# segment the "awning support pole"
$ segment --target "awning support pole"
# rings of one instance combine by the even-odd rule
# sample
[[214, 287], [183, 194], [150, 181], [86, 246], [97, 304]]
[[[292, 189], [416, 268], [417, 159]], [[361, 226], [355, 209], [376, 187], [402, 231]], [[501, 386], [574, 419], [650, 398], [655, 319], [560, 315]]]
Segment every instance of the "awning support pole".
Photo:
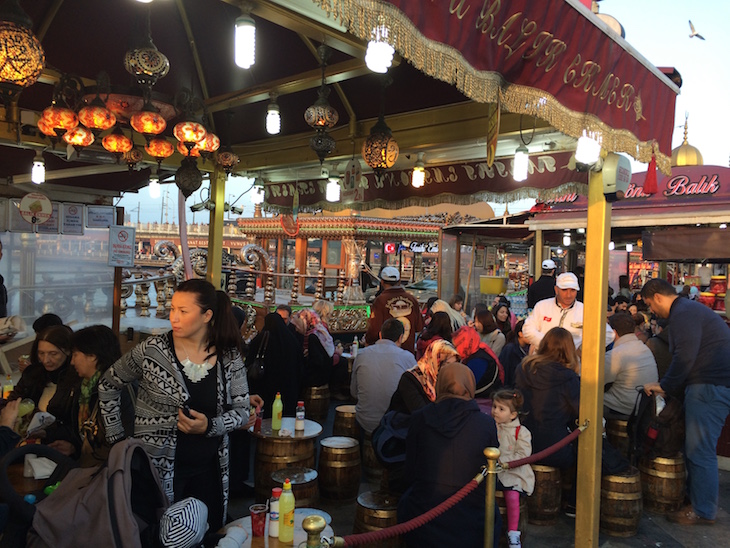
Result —
[[608, 241], [610, 237], [611, 207], [603, 193], [603, 173], [590, 171], [589, 183], [584, 304], [583, 333], [579, 425], [589, 421], [590, 427], [580, 437], [578, 445], [575, 546], [582, 548], [598, 546], [600, 503], [602, 431], [605, 349], [606, 310], [608, 277]]
[[210, 217], [209, 236], [207, 260], [207, 280], [211, 282], [216, 289], [224, 289], [221, 287], [222, 279], [222, 251], [224, 208], [225, 198], [225, 186], [227, 175], [221, 167], [217, 165], [211, 177], [211, 190], [210, 195], [215, 205], [215, 209], [211, 212]]

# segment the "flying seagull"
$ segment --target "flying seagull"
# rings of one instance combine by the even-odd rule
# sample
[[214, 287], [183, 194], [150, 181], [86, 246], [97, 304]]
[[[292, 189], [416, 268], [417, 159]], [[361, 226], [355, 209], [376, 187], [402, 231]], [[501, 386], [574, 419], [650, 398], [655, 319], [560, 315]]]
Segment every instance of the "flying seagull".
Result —
[[696, 31], [694, 26], [690, 19], [689, 24], [691, 32], [692, 33], [688, 36], [691, 38], [696, 36], [697, 37], [702, 40], [706, 39]]

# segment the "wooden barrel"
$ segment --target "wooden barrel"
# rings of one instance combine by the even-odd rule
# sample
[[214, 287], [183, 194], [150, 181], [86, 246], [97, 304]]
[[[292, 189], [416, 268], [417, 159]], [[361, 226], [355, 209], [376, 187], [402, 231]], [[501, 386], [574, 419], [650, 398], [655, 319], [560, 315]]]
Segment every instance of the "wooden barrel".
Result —
[[607, 475], [602, 477], [601, 494], [600, 531], [609, 535], [619, 537], [627, 537], [636, 535], [642, 514], [642, 489], [639, 471], [632, 466], [627, 473], [619, 475]]
[[273, 472], [287, 467], [299, 467], [314, 468], [315, 462], [314, 439], [300, 439], [288, 437], [278, 438], [267, 438], [256, 439], [256, 450], [254, 466], [254, 473], [255, 493], [257, 502], [262, 502], [271, 497], [271, 489], [275, 486], [271, 477]]
[[535, 487], [534, 491], [527, 501], [528, 509], [528, 523], [536, 525], [552, 525], [556, 523], [559, 515], [561, 504], [561, 477], [560, 470], [553, 467], [533, 464], [531, 465], [535, 475]]
[[360, 428], [356, 420], [356, 414], [355, 405], [341, 405], [336, 407], [335, 412], [336, 410], [333, 427], [333, 436], [340, 436], [349, 437], [358, 440], [360, 439]]
[[[503, 491], [497, 490], [495, 493], [496, 502], [502, 519], [502, 534], [498, 545], [503, 548], [508, 548], [508, 542], [507, 531], [508, 533], [507, 509]], [[528, 520], [528, 516], [527, 497], [521, 494], [519, 508], [520, 513], [518, 525], [518, 530], [521, 531], [521, 540], [523, 544], [526, 536]]]
[[[393, 494], [383, 491], [372, 491], [361, 494], [357, 499], [357, 505], [353, 533], [362, 533], [382, 529], [397, 524], [397, 509], [398, 497]], [[372, 544], [365, 544], [359, 545], [369, 548], [397, 548], [402, 545], [399, 536]]]
[[381, 482], [384, 474], [385, 469], [378, 460], [373, 449], [371, 434], [365, 433], [363, 437], [362, 450], [362, 465], [368, 480], [373, 483]]
[[311, 508], [319, 502], [319, 491], [318, 472], [310, 468], [302, 467], [288, 467], [273, 472], [271, 476], [274, 487], [283, 487], [285, 480], [289, 478], [295, 499], [295, 508]]
[[651, 512], [664, 514], [678, 510], [684, 502], [686, 474], [683, 456], [678, 453], [674, 458], [641, 459], [639, 463], [644, 500], [644, 508]]
[[338, 500], [354, 500], [358, 494], [361, 477], [360, 450], [358, 441], [349, 437], [336, 436], [323, 439], [320, 443], [319, 466], [319, 474], [322, 496], [329, 499]]
[[609, 443], [621, 453], [624, 457], [628, 458], [629, 450], [629, 440], [627, 428], [628, 420], [611, 419], [607, 419], [606, 424], [606, 432]]
[[330, 397], [329, 384], [316, 387], [307, 387], [304, 394], [305, 410], [305, 418], [313, 420], [322, 424], [326, 422], [329, 409]]

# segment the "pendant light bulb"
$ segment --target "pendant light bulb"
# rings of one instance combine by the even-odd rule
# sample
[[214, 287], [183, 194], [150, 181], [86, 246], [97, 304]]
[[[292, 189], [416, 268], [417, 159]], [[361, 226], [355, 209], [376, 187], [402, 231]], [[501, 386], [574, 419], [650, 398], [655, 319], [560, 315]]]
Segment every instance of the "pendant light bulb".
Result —
[[255, 181], [252, 189], [252, 193], [251, 200], [254, 205], [258, 205], [263, 203], [265, 199], [264, 183], [261, 178], [257, 177]]
[[392, 45], [388, 42], [389, 30], [387, 26], [383, 24], [375, 27], [371, 34], [371, 39], [368, 43], [365, 59], [366, 65], [371, 71], [382, 74], [387, 72], [388, 68], [391, 66], [395, 50]]
[[565, 232], [567, 233], [564, 233], [562, 241], [563, 242], [563, 246], [568, 247], [571, 245], [571, 236], [569, 232]]
[[250, 15], [242, 15], [236, 19], [235, 26], [235, 64], [242, 68], [249, 69], [255, 62], [255, 33], [256, 29], [255, 22]]
[[526, 181], [528, 174], [529, 160], [528, 149], [524, 145], [520, 145], [515, 152], [513, 167], [513, 177], [515, 181], [519, 182]]
[[575, 156], [575, 160], [577, 164], [591, 165], [595, 164], [600, 158], [601, 144], [595, 139], [593, 134], [589, 134], [584, 131], [582, 136], [578, 140]]
[[148, 190], [151, 198], [156, 199], [160, 198], [161, 194], [160, 184], [159, 179], [159, 173], [155, 173], [150, 175], [148, 186]]
[[630, 244], [626, 244], [626, 251], [630, 253], [631, 252], [633, 251], [633, 244], [629, 243]]
[[418, 154], [417, 160], [414, 166], [412, 174], [412, 186], [415, 188], [420, 188], [424, 186], [425, 182], [425, 174], [424, 153], [420, 152]]
[[31, 179], [34, 184], [41, 184], [45, 182], [45, 162], [43, 157], [42, 152], [38, 151], [35, 156], [33, 162], [31, 174]]
[[266, 125], [266, 129], [269, 134], [274, 135], [279, 134], [281, 129], [281, 118], [279, 106], [276, 101], [276, 96], [272, 93], [271, 100], [268, 106], [267, 110]]
[[331, 180], [327, 183], [326, 190], [326, 200], [330, 202], [338, 202], [340, 199], [340, 188], [339, 179], [335, 181]]
[[615, 245], [614, 241], [610, 241], [608, 245], [608, 247], [609, 251], [613, 251], [615, 249]]

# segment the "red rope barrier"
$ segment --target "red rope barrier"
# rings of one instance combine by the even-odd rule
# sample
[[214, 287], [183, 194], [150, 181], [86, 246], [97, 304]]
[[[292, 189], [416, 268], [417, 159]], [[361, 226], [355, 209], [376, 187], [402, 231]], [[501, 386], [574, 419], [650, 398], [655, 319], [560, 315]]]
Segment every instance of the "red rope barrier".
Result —
[[580, 427], [567, 436], [552, 446], [549, 447], [542, 451], [524, 458], [502, 464], [503, 469], [515, 468], [519, 466], [536, 462], [554, 453], [574, 440], [579, 436], [582, 431]]
[[350, 535], [343, 537], [345, 546], [354, 546], [367, 543], [379, 542], [397, 535], [403, 534], [413, 530], [425, 524], [447, 511], [459, 502], [477, 487], [479, 483], [476, 479], [473, 479], [453, 495], [429, 511], [406, 522], [402, 523], [379, 530], [358, 534]]

